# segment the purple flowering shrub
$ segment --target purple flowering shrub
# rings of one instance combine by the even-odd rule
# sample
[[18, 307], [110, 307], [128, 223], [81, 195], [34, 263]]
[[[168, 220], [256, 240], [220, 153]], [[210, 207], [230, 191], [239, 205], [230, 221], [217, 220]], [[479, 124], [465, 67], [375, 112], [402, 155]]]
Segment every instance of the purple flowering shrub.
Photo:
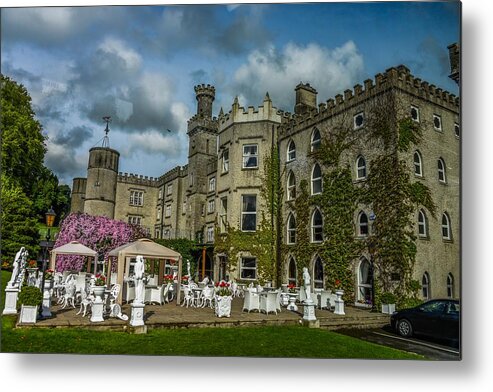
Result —
[[[86, 246], [98, 252], [100, 259], [103, 255], [105, 261], [107, 261], [109, 252], [114, 249], [125, 244], [147, 236], [146, 231], [141, 226], [133, 225], [120, 221], [101, 216], [91, 216], [87, 214], [79, 213], [72, 213], [64, 219], [55, 243], [55, 248], [73, 241], [77, 241]], [[86, 267], [85, 256], [71, 255], [58, 255], [56, 261], [56, 270], [62, 272], [66, 270], [79, 271], [85, 270]], [[112, 269], [116, 271], [116, 263], [112, 263]]]

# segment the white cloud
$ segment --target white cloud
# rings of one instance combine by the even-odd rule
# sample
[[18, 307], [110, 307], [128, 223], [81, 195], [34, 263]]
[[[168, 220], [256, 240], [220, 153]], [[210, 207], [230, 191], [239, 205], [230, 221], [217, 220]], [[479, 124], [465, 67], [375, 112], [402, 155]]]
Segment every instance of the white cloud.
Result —
[[132, 71], [137, 71], [140, 67], [142, 63], [142, 59], [140, 55], [135, 51], [129, 47], [122, 41], [111, 37], [107, 37], [99, 46], [99, 49], [108, 54], [112, 54], [117, 56], [124, 60], [126, 65], [127, 70]]
[[162, 155], [167, 158], [175, 158], [180, 156], [184, 146], [181, 135], [172, 134], [165, 131], [166, 133], [155, 131], [147, 131], [142, 133], [128, 135], [126, 146], [121, 149], [122, 155], [127, 157], [132, 156], [135, 152], [157, 155]]
[[263, 51], [256, 50], [250, 53], [247, 62], [238, 68], [234, 76], [233, 91], [243, 91], [249, 102], [239, 102], [243, 105], [259, 105], [264, 95], [268, 91], [276, 107], [292, 111], [294, 104], [294, 88], [300, 81], [311, 84], [319, 93], [319, 100], [323, 101], [359, 82], [363, 73], [364, 65], [363, 59], [354, 42], [349, 41], [342, 46], [331, 50], [313, 43], [306, 46], [302, 46], [292, 43], [287, 44], [280, 53], [273, 45]]

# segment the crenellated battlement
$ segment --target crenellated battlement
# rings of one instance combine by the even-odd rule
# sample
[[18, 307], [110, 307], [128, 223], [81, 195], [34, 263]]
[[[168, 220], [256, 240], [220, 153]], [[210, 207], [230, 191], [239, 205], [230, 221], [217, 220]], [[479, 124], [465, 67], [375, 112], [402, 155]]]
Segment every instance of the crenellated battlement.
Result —
[[208, 95], [212, 97], [213, 99], [215, 96], [215, 87], [209, 84], [202, 84], [194, 86], [194, 89], [197, 96], [202, 95]]
[[246, 109], [240, 105], [237, 96], [235, 99], [231, 110], [225, 114], [221, 112], [218, 119], [220, 129], [224, 129], [230, 126], [234, 123], [240, 123], [260, 121], [270, 121], [280, 123], [281, 121], [282, 112], [276, 109], [273, 104], [267, 92], [263, 102], [263, 105], [256, 108], [250, 106]]
[[416, 97], [424, 99], [430, 102], [453, 111], [459, 112], [459, 97], [436, 86], [413, 76], [408, 68], [403, 65], [387, 69], [384, 73], [376, 74], [374, 80], [368, 79], [364, 81], [364, 87], [360, 84], [355, 85], [353, 89], [347, 89], [342, 94], [338, 94], [333, 98], [328, 99], [325, 103], [320, 103], [317, 108], [313, 108], [300, 115], [289, 115], [289, 113], [283, 114], [283, 122], [287, 125], [281, 130], [281, 134], [288, 134], [296, 128], [308, 126], [321, 120], [341, 113], [370, 99], [381, 93], [388, 91], [393, 88], [401, 90]]
[[148, 186], [157, 187], [158, 185], [158, 178], [151, 177], [130, 173], [126, 173], [118, 172], [117, 182], [123, 182], [123, 183], [139, 185], [144, 186]]
[[164, 174], [159, 177], [158, 180], [159, 186], [161, 186], [174, 180], [177, 178], [186, 176], [186, 168], [183, 166], [176, 166]]
[[218, 119], [215, 117], [211, 118], [209, 117], [205, 117], [199, 114], [196, 114], [188, 120], [188, 134], [193, 131], [198, 129], [203, 130], [210, 132], [216, 133], [218, 126]]

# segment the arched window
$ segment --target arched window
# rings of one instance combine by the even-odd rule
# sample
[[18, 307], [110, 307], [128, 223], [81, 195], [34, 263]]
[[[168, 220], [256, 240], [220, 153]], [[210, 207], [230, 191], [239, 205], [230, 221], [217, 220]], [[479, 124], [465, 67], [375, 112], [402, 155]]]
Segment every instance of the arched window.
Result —
[[446, 183], [446, 166], [444, 161], [443, 158], [439, 158], [437, 162], [438, 174], [438, 180], [443, 183]]
[[442, 238], [450, 241], [451, 237], [450, 218], [446, 212], [445, 211], [442, 215]]
[[357, 173], [357, 179], [365, 179], [367, 175], [366, 164], [366, 163], [365, 159], [361, 156], [357, 158], [356, 165], [357, 170], [356, 175]]
[[454, 298], [454, 279], [452, 274], [450, 272], [447, 276], [447, 297], [450, 298]]
[[293, 214], [290, 214], [287, 221], [287, 242], [288, 244], [292, 244], [296, 243], [296, 222], [295, 218]]
[[371, 282], [372, 276], [371, 265], [365, 257], [361, 257], [358, 272], [358, 289], [357, 302], [365, 304], [371, 304], [371, 300], [372, 296], [371, 293], [372, 287]]
[[322, 173], [321, 168], [319, 164], [315, 164], [312, 170], [312, 195], [320, 194], [322, 191]]
[[313, 274], [314, 288], [324, 288], [324, 277], [323, 264], [321, 259], [318, 255], [314, 262], [313, 269]]
[[288, 284], [292, 284], [296, 285], [297, 283], [297, 274], [296, 263], [293, 257], [292, 256], [289, 258], [288, 271]]
[[296, 149], [295, 144], [293, 140], [292, 140], [288, 143], [287, 154], [287, 163], [296, 159]]
[[421, 155], [419, 151], [415, 151], [414, 156], [414, 174], [417, 176], [421, 177], [423, 176], [422, 163], [422, 159]]
[[311, 237], [311, 242], [322, 242], [323, 240], [323, 220], [322, 215], [319, 209], [317, 207], [312, 214], [311, 229], [312, 234]]
[[422, 295], [425, 300], [426, 300], [431, 298], [430, 281], [429, 274], [426, 272], [425, 272], [422, 277]]
[[311, 142], [311, 152], [315, 152], [316, 151], [320, 148], [321, 144], [321, 137], [320, 132], [319, 130], [315, 128], [312, 133]]
[[418, 213], [418, 233], [419, 237], [425, 238], [428, 237], [427, 218], [425, 213], [424, 210], [419, 210]]
[[294, 173], [291, 170], [288, 175], [287, 184], [287, 200], [294, 200], [296, 197], [296, 181]]
[[368, 218], [366, 214], [362, 211], [359, 215], [358, 218], [358, 235], [361, 236], [367, 236], [369, 233]]

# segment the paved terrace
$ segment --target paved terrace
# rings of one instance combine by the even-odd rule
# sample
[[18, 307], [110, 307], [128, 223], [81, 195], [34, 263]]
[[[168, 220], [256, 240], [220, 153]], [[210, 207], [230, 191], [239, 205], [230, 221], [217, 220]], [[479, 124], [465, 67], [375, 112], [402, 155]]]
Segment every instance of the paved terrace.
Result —
[[[303, 316], [303, 305], [298, 305], [298, 312], [289, 311], [284, 307], [277, 314], [271, 313], [267, 314], [254, 311], [249, 313], [242, 310], [244, 298], [234, 298], [230, 318], [219, 318], [215, 316], [213, 309], [176, 306], [176, 302], [163, 305], [146, 305], [144, 318], [147, 329], [160, 328], [182, 328], [215, 327], [254, 326], [279, 325], [298, 325]], [[379, 327], [389, 324], [389, 315], [378, 313], [373, 313], [369, 310], [346, 306], [345, 310], [346, 316], [337, 315], [327, 310], [316, 310], [315, 314], [320, 323], [320, 327], [334, 330], [341, 328], [370, 328]], [[38, 321], [33, 327], [45, 327], [49, 328], [64, 327], [77, 327], [108, 330], [127, 330], [129, 326], [128, 321], [124, 321], [114, 318], [105, 318], [104, 322], [90, 323], [90, 315], [85, 317], [76, 314], [80, 309], [69, 307], [62, 309], [58, 305], [54, 305], [51, 310], [54, 317]], [[121, 311], [130, 317], [130, 304], [124, 304]]]

